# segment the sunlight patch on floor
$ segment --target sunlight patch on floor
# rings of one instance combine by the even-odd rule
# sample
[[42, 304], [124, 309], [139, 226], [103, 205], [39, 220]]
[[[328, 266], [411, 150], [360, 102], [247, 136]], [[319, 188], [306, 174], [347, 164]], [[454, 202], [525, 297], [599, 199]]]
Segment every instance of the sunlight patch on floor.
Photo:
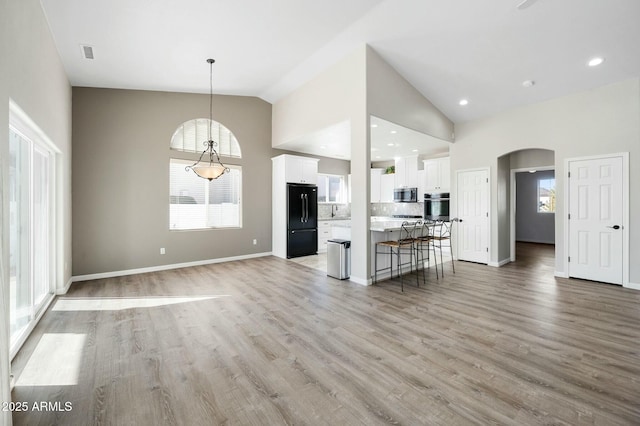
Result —
[[212, 296], [174, 297], [147, 297], [131, 298], [132, 297], [119, 298], [58, 298], [51, 311], [113, 311], [138, 308], [150, 308], [169, 305], [230, 297], [230, 295], [214, 295]]
[[87, 334], [65, 333], [47, 333], [42, 336], [15, 384], [17, 386], [55, 386], [76, 385], [78, 381], [80, 366]]

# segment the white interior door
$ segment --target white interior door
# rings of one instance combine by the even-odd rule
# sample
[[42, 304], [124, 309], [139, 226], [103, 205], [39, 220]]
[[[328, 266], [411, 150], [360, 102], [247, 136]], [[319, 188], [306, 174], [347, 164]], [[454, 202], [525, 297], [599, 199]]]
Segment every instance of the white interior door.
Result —
[[569, 276], [621, 285], [623, 278], [623, 189], [623, 161], [622, 157], [569, 161]]
[[457, 244], [458, 259], [481, 263], [488, 263], [488, 240], [489, 236], [488, 207], [489, 203], [488, 196], [488, 170], [476, 170], [474, 171], [460, 171], [457, 175], [457, 189], [458, 233]]

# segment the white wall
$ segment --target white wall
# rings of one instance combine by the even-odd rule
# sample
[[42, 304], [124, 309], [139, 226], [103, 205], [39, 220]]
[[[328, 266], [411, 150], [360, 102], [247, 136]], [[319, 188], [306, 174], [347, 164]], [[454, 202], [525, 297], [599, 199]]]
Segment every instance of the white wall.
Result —
[[369, 116], [373, 115], [445, 140], [451, 140], [453, 124], [370, 47], [362, 46], [315, 78], [273, 105], [272, 132], [273, 136], [272, 147], [277, 148], [284, 143], [318, 131], [336, 123], [349, 120], [351, 131], [351, 158], [352, 192], [351, 214], [352, 220], [352, 280], [363, 283], [370, 280], [370, 191], [357, 190], [370, 187], [370, 129]]
[[[0, 130], [0, 158], [0, 280], [0, 403], [11, 400], [9, 374], [10, 376], [9, 345], [9, 278], [8, 263], [9, 219], [8, 214], [9, 210], [8, 199], [8, 166], [9, 162], [8, 141], [8, 122], [9, 112], [8, 108], [9, 90], [9, 83], [5, 78], [8, 74], [8, 61], [4, 60], [8, 54], [8, 43], [9, 38], [8, 23], [8, 0], [0, 0], [0, 57], [4, 58], [0, 62]], [[7, 411], [0, 411], [0, 425], [11, 425], [11, 413]]]
[[[498, 238], [509, 225], [508, 221], [498, 221], [498, 157], [522, 149], [541, 148], [555, 151], [555, 163], [557, 192], [560, 202], [557, 208], [557, 218], [565, 216], [564, 195], [564, 161], [568, 158], [620, 152], [630, 152], [630, 217], [640, 217], [640, 194], [636, 182], [640, 182], [640, 77], [629, 80], [533, 105], [514, 109], [483, 119], [461, 124], [455, 126], [456, 140], [450, 149], [452, 170], [490, 166], [491, 170], [491, 243], [490, 260], [496, 263], [499, 259], [499, 246], [505, 243]], [[564, 259], [567, 255], [563, 242], [564, 224], [562, 220], [556, 220], [556, 271], [564, 274]], [[640, 226], [630, 226], [630, 259], [640, 259]], [[630, 282], [640, 284], [640, 265], [636, 262], [630, 265]], [[455, 199], [452, 207], [456, 211]]]
[[428, 135], [447, 141], [452, 141], [454, 127], [452, 122], [406, 80], [377, 53], [372, 48], [368, 48], [367, 55], [367, 106], [369, 114]]
[[365, 74], [363, 58], [364, 47], [355, 51], [327, 69], [310, 81], [272, 105], [272, 148], [281, 148], [280, 144], [314, 133], [331, 125], [350, 120], [356, 115], [360, 99], [366, 96], [357, 82], [365, 80]]
[[[370, 177], [368, 169], [370, 164], [368, 115], [366, 113], [366, 46], [362, 46], [296, 90], [274, 104], [272, 110], [272, 148], [278, 148], [284, 143], [318, 131], [334, 124], [349, 120], [351, 132], [351, 171], [353, 188], [368, 188]], [[370, 239], [368, 226], [370, 218], [369, 213], [369, 191], [352, 191], [351, 213], [352, 223], [352, 244], [351, 248], [352, 268], [352, 280], [365, 284], [369, 277], [369, 263], [368, 248]]]
[[[58, 200], [59, 205], [58, 214], [62, 219], [57, 233], [62, 239], [58, 254], [61, 272], [58, 277], [57, 289], [62, 290], [70, 278], [71, 254], [71, 110], [71, 89], [38, 0], [1, 0], [0, 5], [0, 37], [2, 41], [0, 47], [1, 64], [0, 75], [0, 130], [0, 159], [2, 163], [2, 173], [0, 182], [2, 227], [0, 232], [2, 247], [0, 262], [2, 306], [0, 310], [0, 396], [3, 401], [8, 401], [9, 370], [8, 359], [8, 296], [9, 262], [8, 239], [9, 231], [8, 210], [8, 112], [9, 98], [17, 103], [54, 143], [62, 153], [59, 157], [61, 168], [58, 177], [62, 182], [62, 192]], [[0, 424], [10, 424], [10, 413], [0, 411]]]

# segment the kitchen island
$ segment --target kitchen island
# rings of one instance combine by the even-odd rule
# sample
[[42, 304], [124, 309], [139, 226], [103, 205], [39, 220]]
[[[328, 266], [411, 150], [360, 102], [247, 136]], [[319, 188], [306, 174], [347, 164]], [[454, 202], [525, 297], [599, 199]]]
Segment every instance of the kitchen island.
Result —
[[[378, 217], [372, 217], [370, 226], [371, 238], [371, 276], [375, 275], [373, 270], [375, 263], [375, 243], [384, 241], [395, 240], [399, 238], [401, 226], [405, 221], [412, 225], [420, 219], [416, 218], [400, 218]], [[331, 225], [331, 238], [336, 239], [340, 239], [351, 240], [351, 221], [341, 221]], [[394, 271], [397, 269], [395, 255], [391, 260], [389, 256], [380, 255], [378, 258], [378, 269], [389, 268], [389, 262], [392, 261]], [[390, 271], [388, 270], [378, 274], [378, 279], [385, 279], [390, 277]], [[408, 271], [409, 267], [404, 267]]]

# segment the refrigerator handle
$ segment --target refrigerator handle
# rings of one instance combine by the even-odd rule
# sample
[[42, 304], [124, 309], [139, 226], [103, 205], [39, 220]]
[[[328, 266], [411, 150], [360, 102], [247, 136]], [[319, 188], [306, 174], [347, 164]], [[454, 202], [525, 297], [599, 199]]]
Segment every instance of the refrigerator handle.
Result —
[[304, 212], [304, 222], [308, 222], [308, 194], [305, 193], [304, 196], [305, 201]]
[[302, 194], [300, 195], [301, 201], [301, 215], [300, 219], [302, 223], [303, 221], [304, 223], [305, 211], [304, 194]]

